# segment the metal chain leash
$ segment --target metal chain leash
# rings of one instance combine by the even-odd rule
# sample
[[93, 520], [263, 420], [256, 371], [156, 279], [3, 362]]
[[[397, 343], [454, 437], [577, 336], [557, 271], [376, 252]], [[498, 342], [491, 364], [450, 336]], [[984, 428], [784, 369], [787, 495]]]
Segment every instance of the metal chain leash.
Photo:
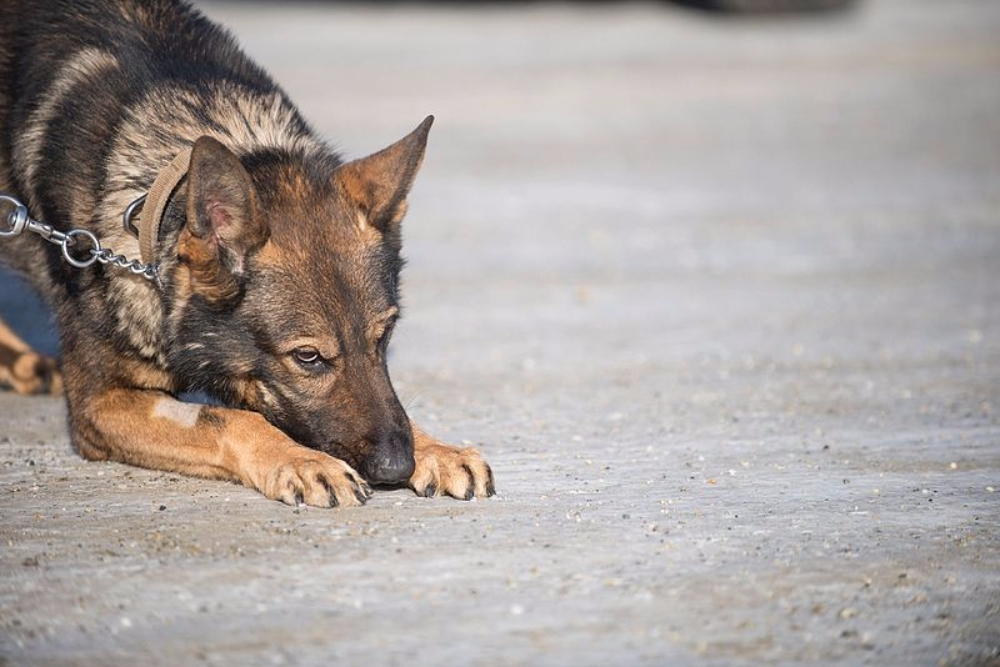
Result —
[[76, 268], [87, 268], [98, 262], [125, 270], [154, 282], [158, 282], [158, 264], [145, 264], [137, 260], [130, 260], [122, 255], [116, 254], [109, 248], [103, 248], [98, 239], [92, 232], [82, 229], [74, 229], [64, 233], [49, 225], [31, 218], [25, 205], [15, 198], [0, 193], [0, 204], [6, 204], [13, 207], [10, 213], [0, 219], [0, 239], [19, 236], [26, 231], [40, 236], [45, 240], [60, 247], [64, 260]]

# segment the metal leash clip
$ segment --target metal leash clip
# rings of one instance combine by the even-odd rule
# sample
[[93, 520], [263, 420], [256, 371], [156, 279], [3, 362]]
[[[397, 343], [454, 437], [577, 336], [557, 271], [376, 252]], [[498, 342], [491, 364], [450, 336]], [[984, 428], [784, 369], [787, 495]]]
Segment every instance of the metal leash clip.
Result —
[[5, 229], [0, 228], [0, 238], [9, 238], [18, 236], [25, 230], [30, 219], [27, 209], [20, 201], [12, 197], [0, 194], [0, 202], [6, 203], [13, 206], [13, 210], [4, 218], [9, 228]]
[[[8, 204], [14, 208], [1, 220], [6, 220], [6, 230], [0, 223], [0, 238], [13, 238], [27, 231], [38, 235], [47, 241], [59, 246], [65, 261], [76, 268], [87, 268], [98, 262], [112, 265], [158, 283], [158, 264], [145, 264], [137, 260], [130, 260], [123, 256], [115, 254], [112, 250], [102, 247], [96, 235], [86, 229], [74, 229], [64, 233], [47, 224], [32, 219], [28, 213], [27, 207], [17, 199], [8, 195], [0, 194], [0, 204]], [[71, 248], [76, 248], [75, 256]], [[130, 215], [125, 220], [130, 221]]]

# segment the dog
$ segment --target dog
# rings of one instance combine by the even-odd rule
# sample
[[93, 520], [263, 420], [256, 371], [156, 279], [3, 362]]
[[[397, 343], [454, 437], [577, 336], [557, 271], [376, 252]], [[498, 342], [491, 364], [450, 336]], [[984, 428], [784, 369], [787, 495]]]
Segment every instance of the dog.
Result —
[[[400, 230], [408, 193], [420, 168], [433, 116], [395, 144], [364, 158], [347, 161], [320, 140], [277, 84], [239, 49], [234, 37], [182, 0], [0, 0], [0, 192], [24, 203], [24, 210], [50, 227], [46, 233], [13, 233], [19, 211], [0, 210], [0, 261], [26, 277], [53, 307], [60, 332], [60, 365], [36, 353], [0, 322], [0, 380], [22, 393], [64, 392], [71, 442], [83, 457], [242, 483], [272, 500], [323, 507], [363, 505], [375, 486], [408, 486], [418, 495], [469, 499], [494, 495], [493, 473], [477, 450], [446, 445], [412, 425], [391, 384], [386, 361], [388, 343], [399, 316]], [[94, 262], [98, 248], [113, 249], [140, 271], [125, 270], [124, 263]], [[201, 404], [177, 399], [188, 391], [215, 399]]]

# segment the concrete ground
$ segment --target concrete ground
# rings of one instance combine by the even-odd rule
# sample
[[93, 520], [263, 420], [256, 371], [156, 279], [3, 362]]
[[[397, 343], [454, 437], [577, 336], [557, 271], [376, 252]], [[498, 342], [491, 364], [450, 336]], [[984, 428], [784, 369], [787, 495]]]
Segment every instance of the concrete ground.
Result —
[[[223, 3], [206, 5], [286, 87], [317, 127], [354, 157], [398, 139], [430, 112], [438, 117], [406, 224], [406, 317], [396, 334], [392, 365], [397, 387], [416, 420], [445, 439], [479, 444], [495, 469], [499, 496], [470, 504], [384, 491], [358, 510], [293, 509], [237, 486], [82, 460], [70, 450], [60, 400], [0, 395], [0, 664], [691, 665], [782, 664], [1000, 665], [1000, 114], [1000, 3], [983, 0], [871, 0], [851, 14], [807, 19], [722, 20], [663, 4], [376, 5]], [[0, 312], [46, 345], [45, 320], [3, 278]]]

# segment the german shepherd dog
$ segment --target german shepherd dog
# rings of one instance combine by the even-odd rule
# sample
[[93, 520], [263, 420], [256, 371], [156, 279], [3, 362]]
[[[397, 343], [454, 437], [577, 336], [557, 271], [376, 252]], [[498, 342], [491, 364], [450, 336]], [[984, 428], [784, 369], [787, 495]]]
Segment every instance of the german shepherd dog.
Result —
[[[64, 261], [60, 248], [31, 233], [0, 239], [0, 260], [25, 276], [54, 307], [60, 330], [61, 366], [33, 352], [0, 321], [0, 380], [23, 393], [65, 390], [72, 443], [83, 457], [238, 482], [286, 503], [327, 507], [365, 504], [373, 485], [408, 486], [421, 496], [486, 497], [494, 494], [493, 473], [476, 450], [443, 445], [411, 424], [390, 383], [386, 362], [387, 346], [399, 314], [400, 230], [408, 193], [422, 161], [432, 116], [400, 141], [368, 157], [347, 162], [319, 140], [281, 89], [239, 49], [233, 37], [181, 0], [0, 0], [0, 191], [23, 201], [32, 215], [59, 231], [88, 230], [106, 247], [131, 258], [140, 255], [140, 242], [122, 224], [123, 211], [153, 187], [160, 176], [183, 155], [177, 177], [152, 213], [147, 199], [139, 215], [144, 231], [158, 225], [149, 242], [157, 267], [154, 281], [105, 263], [80, 270]], [[181, 402], [178, 394], [198, 391], [217, 399], [209, 404]], [[14, 228], [9, 209], [0, 212], [0, 232]]]

